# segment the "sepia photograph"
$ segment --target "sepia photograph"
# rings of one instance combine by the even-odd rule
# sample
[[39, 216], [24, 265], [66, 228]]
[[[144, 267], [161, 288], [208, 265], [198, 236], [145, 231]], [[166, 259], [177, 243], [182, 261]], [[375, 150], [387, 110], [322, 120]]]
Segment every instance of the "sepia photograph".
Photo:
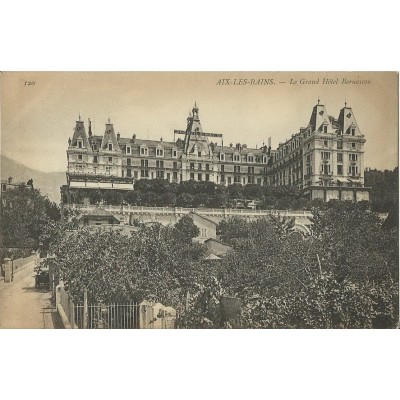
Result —
[[398, 142], [399, 77], [397, 72], [1, 72], [1, 117], [0, 328], [20, 329], [399, 329]]

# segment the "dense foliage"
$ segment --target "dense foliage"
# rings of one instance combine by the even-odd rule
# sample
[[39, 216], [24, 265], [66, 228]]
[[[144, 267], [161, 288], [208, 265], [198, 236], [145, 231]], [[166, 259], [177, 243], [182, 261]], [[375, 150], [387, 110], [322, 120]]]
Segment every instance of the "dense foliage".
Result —
[[327, 328], [394, 327], [398, 320], [399, 279], [398, 264], [398, 229], [383, 230], [379, 218], [356, 204], [343, 203], [328, 211], [314, 210], [313, 235], [303, 241], [291, 240], [290, 225], [283, 221], [260, 220], [253, 222], [241, 222], [244, 227], [237, 231], [236, 239], [231, 236], [237, 221], [224, 221], [221, 225], [221, 234], [237, 249], [225, 258], [218, 269], [217, 276], [226, 293], [241, 298], [245, 305], [243, 313], [243, 326], [268, 327]]
[[234, 218], [222, 221], [218, 229], [222, 239], [234, 248], [220, 262], [207, 263], [203, 262], [204, 246], [192, 241], [198, 231], [190, 218], [184, 218], [173, 227], [136, 227], [129, 237], [116, 230], [94, 228], [74, 229], [72, 218], [65, 218], [62, 224], [68, 225], [54, 224], [51, 247], [57, 257], [57, 264], [67, 287], [75, 301], [82, 301], [84, 287], [88, 288], [90, 302], [116, 302], [150, 300], [159, 301], [178, 308], [181, 327], [221, 327], [220, 301], [222, 296], [237, 297], [242, 302], [241, 327], [278, 328], [351, 328], [394, 327], [398, 320], [399, 277], [398, 266], [398, 228], [383, 229], [379, 218], [363, 206], [351, 203], [336, 203], [334, 208], [325, 210], [313, 209], [314, 220], [312, 234], [303, 240], [292, 231], [293, 219], [265, 218], [250, 221]]
[[[49, 224], [60, 219], [60, 212], [58, 206], [54, 203], [50, 202], [48, 198], [41, 195], [40, 191], [26, 186], [21, 186], [12, 190], [8, 190], [2, 194], [1, 200], [0, 241], [3, 254], [8, 254], [7, 249], [15, 249], [10, 251], [15, 253], [16, 257], [33, 249], [37, 249], [43, 233]], [[16, 249], [30, 249], [28, 250], [18, 250]]]
[[389, 212], [397, 205], [399, 189], [398, 186], [399, 181], [398, 170], [397, 166], [393, 171], [389, 170], [382, 171], [369, 169], [365, 170], [365, 186], [372, 188], [370, 199], [372, 210], [378, 212]]

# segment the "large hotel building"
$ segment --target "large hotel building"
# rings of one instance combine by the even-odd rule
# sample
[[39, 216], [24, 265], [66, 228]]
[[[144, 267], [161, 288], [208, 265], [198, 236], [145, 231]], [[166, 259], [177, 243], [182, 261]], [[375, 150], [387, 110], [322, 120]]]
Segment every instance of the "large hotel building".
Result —
[[114, 127], [109, 119], [103, 135], [93, 135], [90, 119], [88, 123], [88, 133], [81, 118], [76, 122], [73, 136], [68, 142], [67, 156], [68, 160], [67, 185], [61, 189], [67, 191], [75, 191], [81, 189], [109, 189], [134, 190], [134, 181], [142, 179], [165, 179], [171, 182], [192, 181], [208, 181], [223, 185], [239, 184], [243, 185], [252, 184], [274, 186], [293, 186], [301, 189], [304, 195], [311, 199], [319, 198], [325, 201], [336, 199], [360, 201], [369, 199], [369, 189], [364, 187], [364, 147], [365, 139], [358, 126], [351, 107], [345, 106], [341, 109], [337, 118], [328, 115], [325, 106], [319, 102], [313, 108], [309, 123], [286, 141], [280, 144], [276, 150], [271, 150], [271, 143], [254, 149], [240, 143], [224, 146], [222, 134], [203, 132], [199, 117], [199, 110], [196, 104], [187, 118], [186, 130], [174, 130], [174, 136], [178, 134], [178, 139], [171, 142], [161, 140], [145, 140], [135, 137], [123, 137], [115, 133]]

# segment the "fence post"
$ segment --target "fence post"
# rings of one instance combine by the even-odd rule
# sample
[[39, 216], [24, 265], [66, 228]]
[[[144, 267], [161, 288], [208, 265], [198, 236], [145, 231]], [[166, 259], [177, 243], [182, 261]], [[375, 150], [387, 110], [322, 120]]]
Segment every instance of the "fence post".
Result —
[[87, 290], [85, 287], [84, 292], [84, 296], [83, 313], [83, 329], [87, 329], [88, 327], [88, 301], [87, 294]]
[[74, 319], [74, 304], [71, 298], [68, 295], [68, 315], [69, 313], [68, 317], [71, 327], [71, 329], [74, 329], [74, 324], [75, 326]]
[[12, 280], [12, 260], [9, 258], [5, 258], [4, 261], [5, 275], [4, 282], [6, 283], [10, 283]]

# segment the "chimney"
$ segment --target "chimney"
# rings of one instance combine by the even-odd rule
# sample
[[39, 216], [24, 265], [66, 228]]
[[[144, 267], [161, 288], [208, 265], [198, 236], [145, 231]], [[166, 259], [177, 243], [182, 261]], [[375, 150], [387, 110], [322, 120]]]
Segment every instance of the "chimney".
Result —
[[11, 185], [13, 178], [10, 176], [8, 179], [8, 183], [10, 183]]
[[271, 140], [272, 140], [270, 136], [268, 139], [268, 147], [271, 148]]
[[118, 131], [117, 136], [117, 141], [121, 140], [120, 139], [120, 134]]
[[136, 138], [136, 134], [133, 134], [132, 137], [132, 142], [134, 143]]
[[89, 117], [88, 119], [88, 123], [89, 127], [88, 129], [89, 137], [93, 136], [92, 135], [91, 125], [91, 121]]

